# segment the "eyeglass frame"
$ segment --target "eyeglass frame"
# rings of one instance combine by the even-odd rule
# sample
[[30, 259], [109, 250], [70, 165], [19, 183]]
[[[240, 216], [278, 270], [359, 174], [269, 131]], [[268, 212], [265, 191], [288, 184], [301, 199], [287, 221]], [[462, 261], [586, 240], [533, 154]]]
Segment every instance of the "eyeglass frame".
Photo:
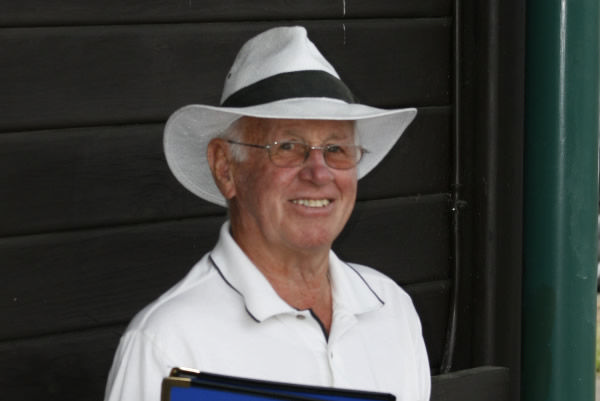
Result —
[[[363, 147], [355, 144], [351, 145], [329, 144], [318, 146], [313, 146], [301, 141], [275, 141], [265, 145], [254, 144], [241, 142], [229, 139], [226, 139], [226, 142], [232, 144], [257, 148], [267, 150], [269, 159], [275, 166], [283, 168], [298, 167], [304, 164], [308, 158], [312, 150], [321, 150], [322, 152], [325, 163], [328, 167], [338, 170], [348, 170], [357, 166], [362, 159], [365, 153], [369, 153], [369, 151]], [[271, 150], [276, 145], [286, 144], [287, 143], [304, 146], [304, 157], [301, 163], [287, 166], [279, 165], [273, 161]], [[331, 148], [332, 148], [342, 146], [350, 146], [356, 148], [360, 153], [358, 159], [354, 163], [354, 164], [346, 168], [341, 168], [330, 166], [326, 154]]]

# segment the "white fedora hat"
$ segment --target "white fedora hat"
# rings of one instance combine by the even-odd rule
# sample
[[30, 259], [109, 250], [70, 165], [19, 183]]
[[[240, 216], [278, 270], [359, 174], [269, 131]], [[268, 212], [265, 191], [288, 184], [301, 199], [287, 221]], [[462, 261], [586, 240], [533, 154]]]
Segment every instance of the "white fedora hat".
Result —
[[200, 105], [188, 105], [174, 112], [167, 121], [164, 133], [164, 150], [169, 167], [181, 184], [197, 196], [216, 204], [226, 207], [226, 201], [215, 184], [206, 157], [208, 143], [223, 132], [234, 121], [244, 116], [279, 119], [354, 120], [355, 129], [360, 144], [368, 150], [357, 167], [358, 179], [364, 177], [384, 158], [416, 115], [416, 108], [388, 110], [376, 108], [356, 103], [353, 94], [340, 79], [336, 71], [308, 38], [304, 27], [279, 27], [265, 31], [246, 42], [240, 50], [226, 79], [220, 106]]

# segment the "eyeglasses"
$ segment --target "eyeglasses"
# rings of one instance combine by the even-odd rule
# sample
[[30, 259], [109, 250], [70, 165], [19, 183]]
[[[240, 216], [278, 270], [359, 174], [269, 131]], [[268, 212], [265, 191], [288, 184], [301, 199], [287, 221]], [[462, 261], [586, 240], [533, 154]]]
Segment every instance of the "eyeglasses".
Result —
[[360, 161], [363, 155], [369, 151], [357, 145], [351, 145], [329, 144], [321, 146], [312, 146], [302, 142], [296, 141], [286, 141], [282, 142], [276, 141], [270, 144], [263, 145], [244, 143], [231, 140], [227, 140], [228, 143], [233, 144], [263, 149], [267, 150], [270, 159], [272, 163], [279, 167], [297, 167], [302, 165], [309, 157], [310, 151], [315, 150], [321, 150], [326, 164], [331, 168], [344, 170], [349, 169], [357, 165]]

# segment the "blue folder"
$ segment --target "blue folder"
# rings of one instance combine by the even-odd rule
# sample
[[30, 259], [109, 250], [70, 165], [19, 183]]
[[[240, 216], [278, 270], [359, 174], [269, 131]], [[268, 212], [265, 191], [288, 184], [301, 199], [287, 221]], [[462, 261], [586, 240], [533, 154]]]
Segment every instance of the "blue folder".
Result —
[[170, 376], [164, 379], [162, 385], [162, 401], [271, 401], [278, 400], [301, 401], [316, 401], [320, 400], [333, 401], [394, 401], [395, 397], [391, 394], [367, 391], [352, 390], [327, 387], [302, 385], [213, 374], [184, 368], [174, 368]]

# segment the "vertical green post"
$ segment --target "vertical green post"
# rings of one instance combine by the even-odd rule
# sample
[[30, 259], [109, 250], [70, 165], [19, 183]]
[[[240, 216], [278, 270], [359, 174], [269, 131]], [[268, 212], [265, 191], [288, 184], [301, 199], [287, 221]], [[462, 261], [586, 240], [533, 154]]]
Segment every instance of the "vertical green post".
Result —
[[525, 161], [523, 315], [522, 360], [522, 401], [593, 401], [595, 388], [595, 326], [598, 190], [598, 142], [599, 0], [527, 0]]

